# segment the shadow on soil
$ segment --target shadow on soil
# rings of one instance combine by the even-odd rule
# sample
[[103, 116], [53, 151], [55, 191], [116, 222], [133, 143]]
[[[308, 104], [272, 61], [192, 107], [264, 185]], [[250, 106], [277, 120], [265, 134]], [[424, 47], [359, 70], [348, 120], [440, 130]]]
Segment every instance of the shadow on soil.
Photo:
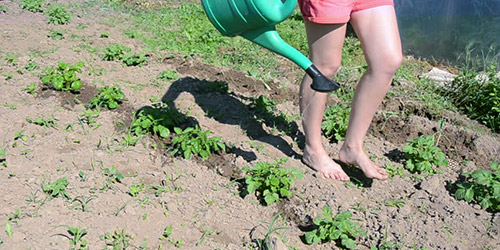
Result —
[[[172, 83], [168, 90], [161, 99], [162, 102], [169, 104], [173, 108], [178, 109], [175, 105], [174, 101], [185, 91], [194, 97], [197, 104], [205, 113], [209, 117], [215, 119], [218, 123], [233, 125], [238, 125], [246, 132], [248, 137], [253, 140], [257, 140], [271, 145], [286, 155], [290, 157], [298, 155], [286, 141], [279, 136], [272, 135], [264, 130], [263, 124], [272, 124], [278, 129], [293, 137], [300, 132], [298, 128], [276, 116], [254, 112], [248, 104], [243, 103], [241, 100], [252, 102], [253, 98], [242, 96], [229, 91], [226, 82], [201, 80], [196, 78], [186, 77], [178, 80]], [[296, 133], [292, 136], [288, 133]], [[193, 121], [198, 125], [198, 121]]]

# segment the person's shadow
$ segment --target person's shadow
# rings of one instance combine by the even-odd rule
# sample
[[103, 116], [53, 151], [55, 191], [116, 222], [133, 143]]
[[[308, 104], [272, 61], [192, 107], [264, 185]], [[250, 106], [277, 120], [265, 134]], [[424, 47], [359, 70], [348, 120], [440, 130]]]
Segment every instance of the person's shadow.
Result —
[[[248, 137], [253, 140], [257, 140], [273, 146], [289, 157], [299, 156], [288, 143], [281, 137], [270, 134], [263, 129], [263, 123], [275, 128], [292, 137], [292, 138], [303, 137], [295, 122], [288, 121], [283, 115], [275, 115], [274, 112], [259, 112], [252, 108], [252, 102], [255, 98], [239, 95], [228, 90], [228, 83], [221, 81], [214, 81], [202, 80], [190, 77], [185, 77], [173, 82], [167, 91], [161, 99], [161, 101], [168, 104], [175, 109], [179, 110], [175, 105], [174, 101], [184, 92], [190, 93], [194, 98], [196, 102], [206, 115], [223, 124], [236, 125], [240, 126], [245, 132]], [[198, 123], [198, 121], [190, 117], [192, 122]], [[248, 101], [248, 104], [243, 103], [242, 101]]]

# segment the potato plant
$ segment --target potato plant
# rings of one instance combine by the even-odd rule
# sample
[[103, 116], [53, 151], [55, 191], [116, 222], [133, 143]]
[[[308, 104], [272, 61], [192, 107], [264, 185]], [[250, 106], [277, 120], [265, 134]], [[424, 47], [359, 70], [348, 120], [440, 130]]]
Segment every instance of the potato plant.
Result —
[[43, 12], [43, 8], [46, 4], [46, 2], [42, 0], [22, 0], [19, 4], [19, 6], [20, 8], [28, 10], [28, 11], [36, 13], [37, 12]]
[[445, 155], [441, 151], [435, 144], [434, 136], [421, 136], [411, 140], [409, 140], [409, 144], [405, 145], [402, 150], [405, 154], [407, 160], [405, 164], [406, 169], [413, 173], [422, 173], [430, 175], [440, 172], [434, 168], [442, 166], [448, 166], [448, 162]]
[[104, 54], [102, 58], [103, 60], [108, 61], [113, 61], [122, 60], [126, 53], [130, 51], [130, 48], [120, 44], [111, 44], [104, 50]]
[[200, 156], [204, 160], [205, 160], [214, 153], [226, 152], [226, 147], [224, 143], [220, 141], [222, 137], [209, 137], [207, 136], [213, 132], [209, 130], [204, 131], [197, 126], [193, 127], [189, 127], [183, 130], [177, 127], [174, 128], [175, 134], [172, 139], [172, 155], [182, 155], [185, 159], [189, 159], [193, 156]]
[[475, 170], [471, 172], [462, 174], [466, 181], [462, 183], [458, 183], [455, 195], [456, 199], [478, 204], [484, 209], [490, 209], [491, 211], [498, 212], [500, 211], [500, 164], [497, 162], [490, 162], [490, 166], [491, 170]]
[[74, 65], [60, 61], [56, 67], [46, 67], [42, 74], [41, 79], [43, 84], [48, 85], [52, 88], [59, 91], [70, 91], [74, 92], [79, 90], [82, 86], [81, 80], [77, 77], [76, 73], [82, 73], [81, 67], [83, 66], [83, 62], [78, 62]]
[[279, 201], [283, 198], [292, 196], [291, 187], [297, 178], [301, 180], [303, 173], [295, 168], [288, 169], [282, 166], [288, 159], [283, 158], [270, 163], [266, 162], [257, 162], [252, 168], [248, 167], [243, 168], [243, 170], [246, 174], [245, 181], [247, 193], [255, 193], [264, 200], [267, 205], [269, 205]]
[[94, 109], [92, 108], [103, 107], [110, 109], [115, 109], [119, 107], [119, 103], [125, 98], [125, 94], [122, 91], [120, 86], [119, 85], [115, 85], [111, 87], [107, 86], [98, 88], [99, 93], [90, 100], [90, 103], [89, 108]]
[[47, 12], [46, 12], [48, 16], [47, 23], [51, 24], [60, 25], [66, 24], [70, 23], [72, 17], [70, 13], [63, 6], [56, 4], [48, 8]]
[[130, 131], [133, 136], [142, 136], [148, 134], [152, 134], [157, 135], [163, 138], [167, 138], [171, 135], [171, 130], [176, 126], [181, 125], [184, 121], [184, 116], [175, 109], [163, 103], [160, 103], [151, 108], [147, 108], [140, 110], [136, 116], [136, 119], [131, 123], [130, 127]]
[[305, 238], [307, 244], [313, 244], [319, 242], [340, 241], [340, 243], [344, 248], [351, 249], [355, 249], [356, 247], [355, 240], [358, 235], [366, 235], [366, 232], [359, 227], [358, 223], [351, 221], [352, 214], [347, 211], [338, 214], [334, 216], [331, 209], [327, 204], [323, 208], [323, 215], [315, 217], [313, 221], [316, 228], [313, 230], [306, 233]]
[[66, 187], [67, 187], [69, 183], [66, 177], [63, 177], [51, 183], [49, 183], [45, 184], [45, 180], [43, 180], [42, 188], [43, 192], [47, 193], [51, 198], [55, 198], [60, 195], [61, 196], [69, 200], [70, 198], [66, 191]]

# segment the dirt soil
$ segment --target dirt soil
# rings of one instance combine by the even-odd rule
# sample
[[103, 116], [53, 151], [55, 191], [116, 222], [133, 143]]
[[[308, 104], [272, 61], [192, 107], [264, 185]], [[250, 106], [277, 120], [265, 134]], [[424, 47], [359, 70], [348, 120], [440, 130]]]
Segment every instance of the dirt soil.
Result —
[[[254, 117], [256, 112], [250, 108], [251, 99], [262, 94], [277, 101], [279, 111], [298, 117], [298, 84], [291, 84], [286, 88], [268, 90], [263, 83], [231, 69], [206, 65], [194, 59], [170, 53], [160, 56], [150, 55], [148, 64], [141, 67], [128, 67], [116, 62], [102, 61], [102, 53], [108, 45], [116, 43], [130, 47], [135, 52], [143, 52], [141, 41], [128, 38], [123, 32], [128, 23], [112, 24], [106, 17], [117, 13], [105, 8], [73, 8], [79, 12], [67, 26], [47, 25], [45, 15], [21, 10], [16, 2], [0, 1], [9, 11], [0, 14], [0, 70], [0, 91], [3, 95], [0, 107], [0, 149], [6, 148], [5, 166], [0, 166], [0, 223], [12, 225], [12, 238], [3, 229], [0, 233], [0, 249], [69, 249], [71, 237], [65, 226], [86, 229], [90, 249], [104, 249], [107, 243], [100, 236], [122, 230], [129, 236], [131, 249], [177, 249], [173, 244], [182, 239], [179, 249], [252, 249], [264, 238], [274, 215], [281, 214], [274, 226], [286, 228], [276, 232], [287, 246], [297, 249], [339, 249], [335, 242], [307, 245], [302, 241], [305, 231], [327, 203], [335, 212], [350, 211], [368, 235], [357, 239], [357, 249], [368, 249], [372, 246], [387, 246], [379, 249], [500, 249], [500, 215], [482, 210], [479, 206], [456, 200], [450, 187], [464, 171], [487, 168], [489, 160], [500, 160], [500, 140], [498, 135], [481, 134], [461, 126], [446, 124], [442, 131], [441, 147], [451, 163], [441, 174], [418, 178], [396, 176], [388, 181], [373, 181], [363, 178], [359, 170], [343, 166], [359, 182], [347, 183], [322, 179], [301, 163], [303, 136], [299, 118], [289, 125], [294, 133], [280, 132]], [[197, 159], [187, 160], [172, 156], [157, 146], [154, 138], [145, 137], [135, 146], [121, 146], [125, 126], [132, 120], [133, 112], [151, 104], [151, 100], [169, 101], [192, 122], [212, 131], [231, 147], [227, 154], [210, 158], [206, 163]], [[437, 123], [417, 112], [407, 118], [382, 116], [383, 111], [402, 109], [409, 106], [403, 101], [397, 103], [386, 101], [376, 116], [366, 140], [366, 150], [378, 165], [403, 164], [401, 149], [408, 139], [439, 132]], [[235, 177], [242, 176], [241, 169], [260, 161], [270, 162], [283, 157], [288, 159], [286, 166], [299, 168], [305, 176], [295, 184], [292, 198], [264, 207], [254, 195], [240, 197]], [[56, 66], [59, 61], [74, 63], [84, 61], [83, 73], [79, 74], [84, 86], [79, 94], [61, 93], [44, 87], [38, 76], [46, 66]], [[102, 111], [96, 120], [100, 126], [92, 128], [81, 122], [82, 112], [99, 87], [119, 84], [126, 95], [126, 100], [117, 111]], [[64, 177], [69, 181], [67, 192], [71, 199], [49, 198], [42, 190], [42, 185]], [[129, 187], [137, 184], [146, 186], [165, 185], [169, 191], [156, 196], [153, 190], [144, 190], [134, 197], [129, 193]], [[203, 92], [203, 85], [213, 81], [225, 81], [231, 93]], [[56, 128], [40, 126], [27, 122], [27, 118], [56, 118]], [[179, 80], [163, 82], [155, 78], [167, 68], [179, 72]], [[113, 167], [126, 175], [120, 182], [110, 183], [104, 171]], [[333, 143], [324, 138], [324, 144], [335, 160], [342, 143]], [[64, 29], [64, 39], [58, 40], [48, 37], [50, 30]], [[167, 239], [160, 239], [167, 225], [172, 225], [172, 235]], [[23, 88], [36, 82], [37, 92], [31, 96]], [[23, 68], [31, 61], [40, 66], [32, 72]], [[15, 64], [6, 60], [10, 55], [16, 60]], [[110, 38], [100, 38], [106, 31]], [[296, 83], [301, 79], [297, 78], [287, 80]], [[394, 201], [404, 201], [395, 207]], [[475, 123], [464, 118], [464, 123]], [[64, 2], [78, 4], [84, 1]], [[12, 218], [17, 209], [20, 214]]]

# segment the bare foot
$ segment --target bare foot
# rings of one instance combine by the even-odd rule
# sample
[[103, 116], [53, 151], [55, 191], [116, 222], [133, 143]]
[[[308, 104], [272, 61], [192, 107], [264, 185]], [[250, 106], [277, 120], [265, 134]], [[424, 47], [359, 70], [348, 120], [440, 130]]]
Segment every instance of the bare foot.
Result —
[[375, 165], [369, 158], [367, 154], [363, 151], [358, 151], [350, 149], [344, 145], [343, 145], [339, 153], [339, 157], [342, 162], [353, 165], [358, 166], [364, 173], [367, 178], [383, 180], [388, 178], [388, 174], [385, 170]]
[[340, 165], [333, 161], [323, 149], [322, 152], [313, 152], [307, 145], [304, 150], [303, 157], [302, 159], [303, 163], [322, 174], [323, 178], [329, 178], [342, 181], [348, 181], [351, 179], [347, 175], [342, 169]]

